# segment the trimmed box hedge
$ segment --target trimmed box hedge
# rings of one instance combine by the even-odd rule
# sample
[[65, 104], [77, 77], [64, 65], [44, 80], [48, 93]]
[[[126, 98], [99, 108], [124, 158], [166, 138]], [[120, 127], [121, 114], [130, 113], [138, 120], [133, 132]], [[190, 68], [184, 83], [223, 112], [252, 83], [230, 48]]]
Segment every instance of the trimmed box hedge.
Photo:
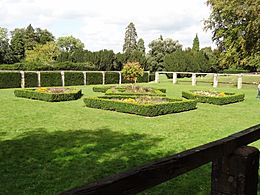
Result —
[[117, 88], [112, 88], [107, 90], [105, 93], [105, 95], [114, 95], [118, 96], [119, 95], [136, 96], [166, 96], [166, 94], [161, 91], [157, 89], [151, 88], [153, 90], [150, 92], [129, 92], [125, 91], [125, 87], [115, 87]]
[[237, 93], [225, 93], [224, 92], [225, 96], [205, 96], [193, 93], [197, 90], [193, 90], [189, 91], [183, 91], [181, 96], [187, 99], [192, 99], [202, 103], [206, 103], [218, 105], [223, 105], [232, 103], [239, 102], [244, 100], [245, 94]]
[[[113, 100], [114, 96], [103, 96], [99, 97], [90, 97], [84, 98], [84, 102], [86, 105], [88, 107], [100, 109], [109, 110], [126, 113], [136, 114], [139, 115], [152, 117], [162, 115], [181, 112], [196, 109], [196, 106], [197, 102], [193, 100], [178, 99], [174, 99], [166, 98], [171, 102], [152, 104], [140, 104], [134, 103], [124, 102]], [[137, 98], [137, 96], [133, 97], [134, 96], [120, 96], [120, 98]]]
[[62, 80], [61, 73], [59, 72], [41, 72], [41, 87], [57, 86], [62, 86]]
[[0, 72], [0, 88], [20, 88], [21, 86], [21, 74], [18, 72]]
[[25, 83], [25, 87], [38, 87], [38, 77], [37, 73], [33, 72], [26, 72], [24, 73]]
[[84, 76], [83, 72], [64, 72], [65, 86], [69, 86], [84, 85]]
[[70, 92], [62, 93], [53, 93], [37, 92], [36, 89], [18, 89], [14, 91], [14, 95], [17, 97], [19, 97], [31, 99], [40, 100], [49, 102], [53, 102], [66, 101], [79, 99], [82, 95], [82, 91], [79, 89], [71, 89], [71, 91]]
[[92, 84], [103, 84], [103, 76], [102, 72], [87, 72], [86, 75], [86, 83], [87, 85]]
[[105, 84], [119, 84], [119, 78], [120, 76], [118, 72], [106, 72], [105, 75]]

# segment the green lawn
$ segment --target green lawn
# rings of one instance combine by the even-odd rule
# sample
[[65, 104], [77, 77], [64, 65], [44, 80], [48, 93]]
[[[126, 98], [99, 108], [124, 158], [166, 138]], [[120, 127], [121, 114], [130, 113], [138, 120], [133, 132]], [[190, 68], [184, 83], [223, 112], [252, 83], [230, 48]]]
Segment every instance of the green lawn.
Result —
[[[260, 123], [260, 100], [256, 99], [257, 90], [253, 87], [238, 90], [246, 94], [245, 101], [238, 103], [222, 106], [203, 104], [198, 104], [198, 109], [186, 112], [161, 116], [152, 118], [128, 114], [89, 108], [85, 107], [82, 99], [74, 101], [53, 103], [19, 98], [14, 97], [12, 89], [0, 89], [0, 194], [54, 194], [87, 183], [92, 182], [109, 175], [120, 172], [156, 159], [188, 149], [223, 137]], [[143, 194], [155, 194], [198, 195], [209, 194], [210, 188], [210, 163], [189, 173], [144, 192]], [[190, 84], [180, 85], [173, 85], [167, 79], [158, 84], [142, 84], [162, 88], [166, 88], [168, 97], [180, 97], [182, 90], [197, 89], [213, 89], [210, 85], [205, 84], [194, 87]], [[81, 86], [86, 97], [101, 94], [92, 92], [92, 86]], [[218, 90], [237, 92], [235, 87], [222, 87]], [[260, 147], [260, 141], [253, 145]]]

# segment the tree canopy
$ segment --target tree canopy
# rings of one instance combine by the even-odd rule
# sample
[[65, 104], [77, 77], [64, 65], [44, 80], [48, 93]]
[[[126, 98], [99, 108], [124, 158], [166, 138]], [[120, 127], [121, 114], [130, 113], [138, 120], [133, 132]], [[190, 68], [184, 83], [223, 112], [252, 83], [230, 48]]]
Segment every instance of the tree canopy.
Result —
[[131, 22], [127, 27], [126, 29], [124, 43], [123, 48], [123, 52], [127, 52], [131, 53], [133, 51], [137, 48], [137, 34], [136, 30], [135, 25]]

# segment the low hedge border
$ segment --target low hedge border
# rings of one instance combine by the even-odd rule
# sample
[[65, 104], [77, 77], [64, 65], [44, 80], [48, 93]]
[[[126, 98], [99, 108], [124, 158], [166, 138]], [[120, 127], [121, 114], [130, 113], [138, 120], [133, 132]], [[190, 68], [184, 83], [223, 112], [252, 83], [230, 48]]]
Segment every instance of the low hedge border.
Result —
[[[90, 97], [84, 98], [84, 102], [86, 105], [88, 107], [100, 109], [109, 110], [126, 113], [129, 113], [139, 115], [152, 117], [162, 115], [181, 112], [196, 109], [196, 106], [197, 102], [193, 100], [178, 99], [174, 99], [166, 98], [171, 101], [166, 103], [152, 104], [139, 104], [112, 100], [110, 99], [116, 96], [101, 96], [99, 97]], [[135, 98], [139, 96], [117, 96], [115, 97], [124, 98]]]
[[193, 94], [194, 90], [190, 91], [183, 91], [181, 96], [187, 99], [191, 99], [199, 101], [197, 102], [213, 104], [218, 105], [223, 105], [232, 103], [239, 102], [244, 100], [245, 94], [237, 93], [224, 93], [227, 95], [222, 97], [220, 96], [212, 97], [200, 95], [194, 93]]
[[[96, 86], [91, 89], [95, 92], [100, 92], [104, 93], [109, 89], [114, 88], [119, 86], [97, 86]], [[166, 89], [162, 88], [153, 88], [160, 91], [163, 93], [166, 93]], [[120, 86], [118, 87], [120, 88], [124, 88], [124, 86]]]
[[46, 93], [36, 92], [35, 89], [29, 88], [31, 89], [18, 89], [14, 91], [14, 95], [17, 97], [19, 97], [31, 99], [40, 100], [49, 102], [53, 102], [66, 101], [79, 99], [82, 95], [82, 91], [79, 89], [74, 89], [70, 92], [68, 93], [58, 94], [50, 93]]

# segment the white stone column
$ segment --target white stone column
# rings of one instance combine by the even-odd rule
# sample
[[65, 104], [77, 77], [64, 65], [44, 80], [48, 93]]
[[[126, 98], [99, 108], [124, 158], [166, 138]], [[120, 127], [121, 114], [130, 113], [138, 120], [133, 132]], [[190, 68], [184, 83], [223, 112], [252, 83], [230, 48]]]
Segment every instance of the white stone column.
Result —
[[238, 77], [237, 85], [237, 89], [241, 89], [242, 87], [242, 75], [241, 73]]
[[196, 74], [194, 72], [192, 75], [192, 86], [196, 86]]
[[218, 74], [214, 74], [213, 79], [213, 87], [215, 87], [215, 89], [218, 85]]
[[41, 87], [41, 75], [40, 71], [37, 71], [38, 81], [38, 87]]
[[21, 77], [21, 88], [25, 88], [25, 76], [24, 71], [20, 71]]
[[159, 79], [159, 73], [157, 72], [155, 72], [155, 83], [159, 83], [160, 82]]
[[106, 72], [102, 71], [103, 81], [102, 83], [104, 86], [105, 82], [105, 73]]
[[84, 85], [88, 84], [87, 83], [87, 78], [86, 80], [87, 76], [86, 75], [86, 71], [83, 71], [84, 79]]
[[172, 79], [173, 84], [176, 84], [177, 82], [177, 73], [174, 72], [173, 75], [173, 81]]
[[62, 85], [64, 88], [65, 84], [65, 78], [64, 71], [61, 71]]
[[122, 76], [121, 72], [117, 72], [119, 73], [119, 85], [123, 84], [122, 83]]

